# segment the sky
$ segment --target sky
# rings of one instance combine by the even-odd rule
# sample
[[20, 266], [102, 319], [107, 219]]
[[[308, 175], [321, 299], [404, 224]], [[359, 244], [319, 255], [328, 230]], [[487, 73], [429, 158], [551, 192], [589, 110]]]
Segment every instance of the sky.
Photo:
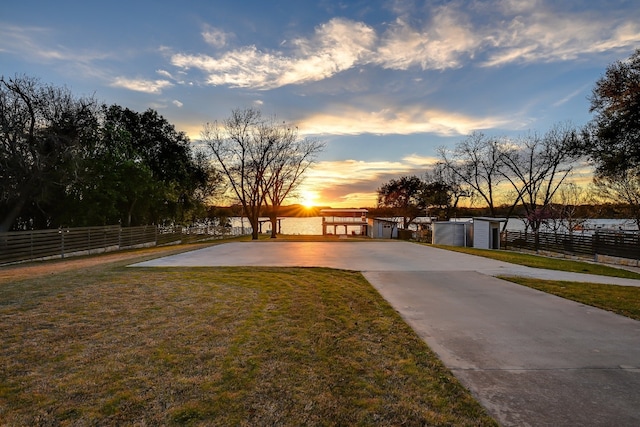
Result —
[[21, 0], [3, 8], [0, 17], [0, 74], [6, 77], [25, 74], [51, 84], [68, 87], [76, 96], [92, 96], [106, 104], [116, 104], [141, 112], [153, 108], [197, 145], [204, 123], [227, 118], [233, 109], [255, 107], [264, 115], [297, 125], [301, 135], [321, 140], [326, 146], [305, 178], [297, 202], [336, 207], [368, 207], [376, 205], [376, 191], [385, 181], [407, 175], [422, 175], [437, 159], [438, 147], [452, 149], [474, 131], [502, 137], [546, 132], [556, 124], [585, 125], [591, 118], [588, 99], [595, 84], [611, 63], [628, 58], [640, 45], [640, 6], [636, 0], [464, 0], [442, 1], [393, 0], [389, 1], [273, 0], [200, 1], [192, 0], [31, 1]]

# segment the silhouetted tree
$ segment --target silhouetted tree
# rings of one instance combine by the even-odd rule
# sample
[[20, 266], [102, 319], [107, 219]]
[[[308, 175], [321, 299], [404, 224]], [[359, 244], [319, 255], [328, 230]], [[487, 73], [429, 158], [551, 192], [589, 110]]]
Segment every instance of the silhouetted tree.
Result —
[[502, 156], [505, 150], [503, 142], [498, 139], [488, 137], [481, 133], [471, 133], [464, 141], [457, 144], [452, 152], [440, 147], [439, 153], [443, 167], [456, 181], [468, 186], [468, 193], [472, 198], [472, 200], [479, 199], [486, 203], [492, 216], [496, 216], [496, 195], [498, 185], [505, 179], [501, 171], [502, 161]]
[[398, 179], [393, 179], [388, 182], [383, 184], [377, 191], [377, 204], [378, 208], [392, 208], [395, 216], [403, 218], [403, 228], [407, 228], [418, 216], [425, 215], [428, 204], [426, 193], [426, 183], [416, 176], [404, 176]]
[[625, 61], [619, 61], [612, 64], [607, 68], [605, 75], [598, 80], [592, 92], [590, 110], [595, 115], [589, 127], [590, 138], [584, 139], [586, 143], [580, 145], [591, 157], [596, 164], [598, 175], [603, 176], [608, 175], [612, 177], [618, 176], [620, 171], [640, 167], [640, 48]]
[[305, 138], [299, 138], [297, 128], [290, 126], [286, 123], [277, 124], [272, 121], [267, 121], [263, 126], [263, 137], [273, 141], [272, 150], [277, 154], [268, 165], [263, 183], [263, 190], [266, 195], [267, 202], [270, 206], [269, 213], [271, 224], [271, 238], [276, 238], [277, 230], [277, 218], [283, 201], [292, 196], [301, 183], [305, 172], [315, 162], [317, 154], [324, 148], [323, 144], [313, 139]]
[[571, 149], [578, 137], [577, 132], [571, 127], [556, 126], [542, 137], [532, 134], [513, 143], [508, 151], [503, 152], [502, 173], [511, 185], [521, 203], [525, 213], [523, 217], [526, 226], [534, 232], [537, 249], [540, 227], [553, 215], [550, 205], [557, 191], [572, 171], [575, 165], [576, 155]]
[[622, 209], [625, 211], [625, 216], [633, 219], [639, 230], [640, 228], [640, 167], [632, 168], [620, 170], [617, 174], [597, 175], [594, 179], [594, 185], [597, 196], [606, 201], [621, 204]]
[[[456, 212], [459, 203], [462, 198], [468, 197], [472, 197], [472, 192], [467, 184], [462, 181], [459, 175], [455, 173], [442, 162], [438, 162], [430, 170], [425, 173], [425, 177], [427, 200], [429, 207], [434, 207], [440, 210], [443, 214], [445, 220], [449, 220]], [[430, 211], [429, 215], [432, 216]]]
[[65, 205], [67, 188], [76, 182], [82, 171], [80, 166], [91, 141], [95, 140], [98, 126], [97, 104], [93, 98], [75, 98], [68, 89], [45, 84], [34, 78], [25, 76], [17, 76], [13, 78], [0, 78], [0, 231], [6, 231], [12, 228], [41, 228], [57, 226], [56, 219]]
[[[252, 239], [257, 239], [259, 231], [258, 223], [261, 210], [267, 203], [271, 203], [271, 220], [275, 222], [280, 205], [300, 183], [303, 174], [314, 160], [316, 154], [323, 146], [315, 141], [298, 139], [296, 130], [286, 124], [277, 124], [272, 120], [264, 119], [258, 109], [250, 108], [233, 110], [230, 117], [221, 122], [206, 123], [202, 132], [202, 138], [207, 144], [228, 182], [229, 186], [235, 197], [243, 207], [244, 213], [248, 218], [252, 228]], [[271, 232], [276, 232], [275, 223]]]

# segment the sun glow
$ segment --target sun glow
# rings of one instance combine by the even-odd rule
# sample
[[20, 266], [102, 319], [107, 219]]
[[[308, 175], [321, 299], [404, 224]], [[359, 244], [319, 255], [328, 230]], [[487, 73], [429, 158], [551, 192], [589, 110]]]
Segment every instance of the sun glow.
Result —
[[300, 195], [300, 202], [303, 206], [307, 208], [311, 208], [315, 206], [316, 202], [317, 202], [318, 196], [317, 192], [313, 191], [305, 190]]

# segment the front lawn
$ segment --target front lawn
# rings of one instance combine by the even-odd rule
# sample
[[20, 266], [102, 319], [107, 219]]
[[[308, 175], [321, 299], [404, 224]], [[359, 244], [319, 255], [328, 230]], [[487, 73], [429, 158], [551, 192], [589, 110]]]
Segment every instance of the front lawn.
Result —
[[[14, 266], [0, 276], [0, 415], [3, 425], [444, 425], [474, 426], [497, 425], [360, 273], [327, 269], [269, 268], [129, 268], [125, 266], [145, 258], [130, 259], [66, 269], [58, 267], [63, 261], [45, 263], [45, 272], [20, 275]], [[145, 257], [161, 253], [147, 251]]]

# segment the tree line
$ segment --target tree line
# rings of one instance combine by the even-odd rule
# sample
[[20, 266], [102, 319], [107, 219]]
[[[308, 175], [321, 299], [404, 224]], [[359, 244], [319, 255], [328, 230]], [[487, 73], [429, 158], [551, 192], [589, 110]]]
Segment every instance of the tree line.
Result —
[[118, 105], [101, 104], [91, 97], [76, 97], [66, 88], [41, 83], [37, 78], [20, 75], [11, 78], [0, 77], [0, 231], [119, 224], [126, 226], [146, 224], [189, 224], [210, 219], [212, 199], [228, 196], [242, 207], [241, 215], [247, 216], [253, 228], [253, 238], [257, 238], [259, 215], [265, 210], [274, 223], [272, 227], [274, 238], [279, 209], [285, 199], [294, 195], [305, 173], [323, 147], [320, 141], [299, 137], [296, 126], [263, 117], [258, 109], [234, 109], [228, 119], [203, 125], [201, 149], [195, 150], [187, 136], [152, 109], [140, 113]]
[[[626, 60], [613, 63], [596, 83], [590, 97], [590, 112], [594, 114], [593, 119], [581, 129], [569, 124], [558, 124], [543, 135], [530, 133], [517, 138], [495, 137], [476, 132], [471, 134], [452, 149], [440, 148], [438, 152], [439, 161], [423, 177], [407, 176], [389, 181], [378, 188], [378, 207], [391, 209], [394, 214], [403, 218], [405, 226], [418, 216], [428, 215], [448, 219], [462, 198], [467, 198], [472, 203], [486, 206], [489, 216], [511, 217], [516, 213], [524, 220], [527, 227], [536, 233], [543, 224], [553, 228], [562, 226], [570, 232], [584, 220], [577, 215], [581, 204], [606, 203], [624, 207], [626, 216], [633, 219], [640, 229], [640, 48]], [[594, 169], [592, 184], [585, 189], [572, 182], [576, 169], [586, 165]]]
[[113, 224], [132, 225], [187, 221], [196, 217], [206, 209], [206, 201], [220, 185], [220, 176], [202, 152], [194, 152], [188, 138], [154, 110], [139, 113], [117, 105], [101, 104], [91, 97], [76, 97], [66, 88], [41, 83], [37, 78], [20, 75], [13, 78], [0, 77], [0, 231]]

